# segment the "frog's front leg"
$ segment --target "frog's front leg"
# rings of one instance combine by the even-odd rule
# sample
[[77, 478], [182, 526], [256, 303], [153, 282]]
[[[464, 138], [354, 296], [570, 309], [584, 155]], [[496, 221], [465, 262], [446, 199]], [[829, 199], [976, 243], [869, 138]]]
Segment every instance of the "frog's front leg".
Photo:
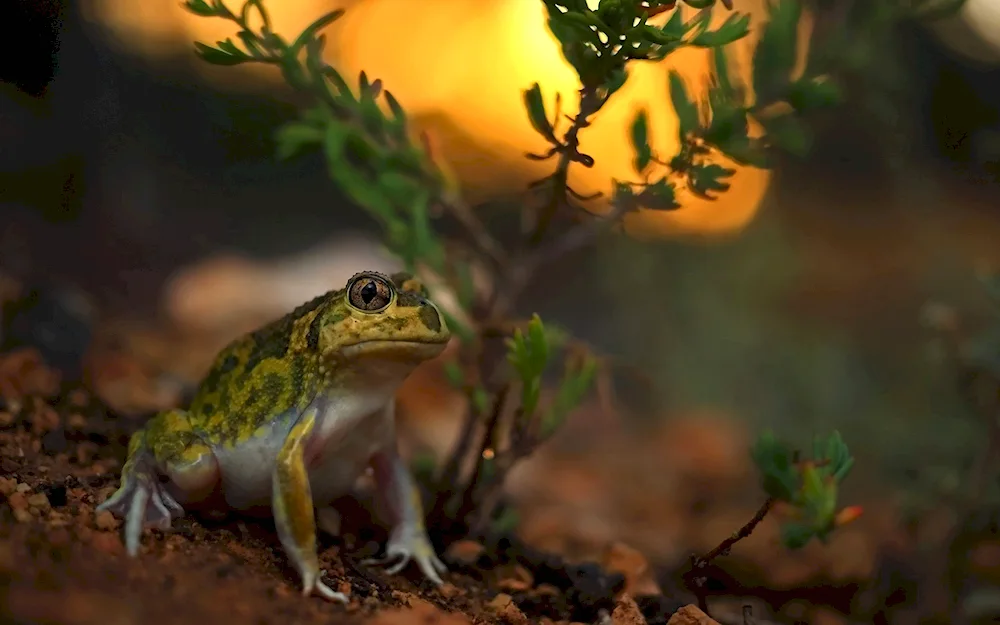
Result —
[[287, 436], [277, 456], [273, 479], [272, 506], [277, 532], [286, 553], [297, 569], [302, 579], [304, 597], [315, 591], [326, 599], [347, 603], [347, 595], [332, 590], [322, 582], [318, 559], [315, 514], [309, 478], [305, 460], [306, 449], [316, 423], [319, 407], [312, 404], [298, 419]]
[[185, 515], [177, 496], [183, 501], [197, 501], [212, 493], [219, 480], [218, 464], [210, 447], [201, 440], [192, 428], [186, 412], [179, 410], [171, 410], [157, 415], [130, 439], [126, 462], [123, 466], [120, 487], [113, 495], [97, 507], [97, 511], [107, 510], [125, 520], [124, 534], [127, 551], [132, 557], [138, 554], [142, 530], [146, 527], [169, 529], [173, 519]]
[[[440, 575], [448, 569], [438, 557], [426, 532], [421, 495], [407, 467], [399, 455], [396, 440], [394, 435], [391, 442], [373, 456], [371, 460], [379, 499], [393, 527], [384, 558], [367, 560], [365, 564], [386, 564], [395, 561], [393, 565], [386, 572], [393, 575], [401, 570], [413, 559], [423, 574], [437, 585], [443, 584]], [[390, 423], [394, 423], [395, 402], [387, 404], [385, 417]]]

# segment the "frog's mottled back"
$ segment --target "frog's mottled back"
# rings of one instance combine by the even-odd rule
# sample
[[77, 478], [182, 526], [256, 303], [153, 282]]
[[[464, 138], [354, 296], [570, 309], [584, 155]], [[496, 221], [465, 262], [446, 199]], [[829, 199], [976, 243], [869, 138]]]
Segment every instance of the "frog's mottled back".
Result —
[[451, 335], [439, 310], [427, 297], [427, 291], [419, 280], [401, 272], [390, 277], [373, 272], [364, 272], [353, 277], [344, 289], [324, 294], [301, 306], [288, 315], [232, 343], [219, 354], [193, 400], [190, 410], [192, 424], [212, 440], [224, 444], [233, 444], [251, 437], [254, 432], [280, 415], [301, 410], [322, 390], [335, 386], [365, 361], [392, 362], [411, 367], [440, 353]]

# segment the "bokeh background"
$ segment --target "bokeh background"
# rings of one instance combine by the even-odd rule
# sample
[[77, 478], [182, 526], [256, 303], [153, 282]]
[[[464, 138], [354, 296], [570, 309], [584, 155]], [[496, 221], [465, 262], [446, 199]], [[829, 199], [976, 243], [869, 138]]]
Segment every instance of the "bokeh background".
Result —
[[[770, 587], [793, 587], [814, 575], [870, 580], [880, 573], [886, 543], [901, 548], [908, 511], [946, 508], [941, 493], [955, 488], [984, 444], [984, 427], [965, 406], [921, 316], [928, 302], [947, 302], [974, 320], [985, 318], [990, 305], [977, 276], [1000, 261], [1000, 2], [969, 0], [958, 16], [932, 26], [904, 24], [870, 54], [870, 73], [853, 88], [850, 102], [822, 121], [810, 156], [786, 160], [773, 172], [741, 167], [729, 192], [714, 201], [686, 202], [682, 210], [633, 219], [624, 235], [542, 271], [517, 307], [568, 327], [602, 351], [637, 365], [650, 383], [619, 379], [620, 416], [610, 419], [599, 405], [585, 407], [551, 451], [520, 471], [512, 486], [522, 503], [522, 530], [544, 546], [587, 554], [622, 539], [666, 566], [732, 532], [758, 500], [745, 452], [753, 433], [767, 427], [800, 444], [837, 427], [859, 459], [844, 498], [873, 505], [850, 546], [834, 555], [781, 553], [766, 534], [745, 558], [744, 573]], [[226, 24], [189, 15], [173, 0], [22, 0], [9, 3], [4, 18], [24, 39], [0, 42], [0, 270], [54, 301], [63, 346], [80, 343], [86, 374], [119, 410], [137, 412], [177, 401], [229, 338], [339, 284], [358, 269], [394, 266], [378, 247], [378, 226], [329, 182], [318, 159], [276, 163], [272, 131], [302, 104], [268, 68], [215, 68], [196, 60], [191, 43], [231, 36]], [[431, 138], [472, 201], [516, 216], [521, 188], [551, 165], [522, 158], [540, 147], [521, 108], [520, 91], [535, 81], [570, 98], [576, 80], [544, 25], [542, 3], [535, 0], [353, 0], [285, 0], [269, 4], [277, 32], [293, 33], [333, 6], [348, 10], [329, 32], [328, 59], [350, 75], [363, 69], [383, 81]], [[596, 157], [597, 167], [573, 172], [582, 191], [602, 190], [631, 170], [627, 123], [639, 106], [651, 108], [655, 148], [668, 152], [676, 126], [665, 87], [668, 67], [697, 82], [709, 68], [706, 55], [686, 50], [662, 64], [643, 66], [583, 136], [582, 149]], [[437, 450], [446, 449], [463, 406], [430, 371], [411, 386], [406, 419], [414, 438]], [[764, 1], [736, 2], [760, 24]], [[655, 493], [658, 503], [643, 503], [624, 484]], [[735, 51], [744, 62], [753, 51], [753, 37]], [[553, 530], [573, 518], [568, 537]]]

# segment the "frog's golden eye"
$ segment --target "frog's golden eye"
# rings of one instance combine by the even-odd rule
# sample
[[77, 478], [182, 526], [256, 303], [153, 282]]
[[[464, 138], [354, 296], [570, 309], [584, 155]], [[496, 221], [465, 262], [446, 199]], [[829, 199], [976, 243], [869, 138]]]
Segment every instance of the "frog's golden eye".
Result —
[[391, 302], [393, 295], [393, 288], [386, 280], [380, 277], [371, 275], [361, 275], [354, 280], [349, 287], [348, 292], [349, 303], [354, 307], [364, 312], [378, 312], [386, 308]]

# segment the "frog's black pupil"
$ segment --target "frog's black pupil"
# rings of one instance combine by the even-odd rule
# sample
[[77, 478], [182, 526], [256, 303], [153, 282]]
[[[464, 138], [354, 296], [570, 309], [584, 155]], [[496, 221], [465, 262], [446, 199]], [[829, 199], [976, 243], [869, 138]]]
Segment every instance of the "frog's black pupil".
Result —
[[362, 299], [366, 305], [370, 303], [378, 294], [378, 289], [374, 281], [370, 281], [361, 289], [360, 294]]

